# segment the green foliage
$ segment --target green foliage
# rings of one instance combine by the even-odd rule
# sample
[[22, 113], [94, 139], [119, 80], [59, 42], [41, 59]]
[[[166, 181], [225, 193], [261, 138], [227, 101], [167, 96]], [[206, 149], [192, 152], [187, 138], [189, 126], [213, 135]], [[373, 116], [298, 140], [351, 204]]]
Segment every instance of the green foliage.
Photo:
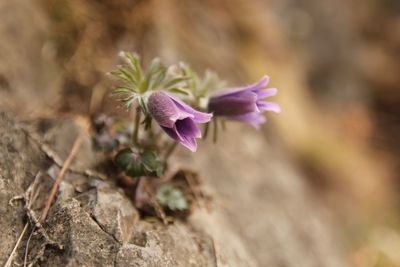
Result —
[[170, 185], [161, 185], [157, 190], [157, 194], [156, 192], [157, 199], [162, 205], [167, 206], [168, 206], [169, 209], [174, 210], [184, 210], [188, 208], [188, 205], [184, 195], [183, 194], [180, 190]]
[[187, 87], [192, 88], [193, 93], [196, 98], [203, 98], [207, 96], [208, 92], [213, 91], [224, 86], [223, 82], [219, 79], [218, 75], [214, 72], [207, 70], [203, 78], [200, 77], [190, 66], [184, 65], [182, 68], [184, 75], [188, 77], [187, 82]]
[[149, 150], [145, 150], [141, 155], [141, 157], [140, 157], [142, 165], [145, 169], [146, 170], [151, 173], [155, 173], [157, 176], [161, 176], [164, 172], [166, 166], [165, 162], [161, 161], [154, 152]]
[[190, 97], [190, 105], [195, 108], [202, 110], [207, 110], [207, 106], [209, 93], [218, 89], [223, 88], [224, 84], [219, 78], [216, 73], [206, 70], [204, 77], [200, 77], [190, 66], [183, 64], [179, 64], [179, 70], [185, 79], [180, 81], [178, 88], [172, 87], [167, 90], [172, 92], [181, 94]]
[[131, 148], [127, 148], [118, 152], [115, 157], [115, 161], [116, 165], [128, 175], [132, 177], [147, 176], [160, 176], [164, 173], [166, 165], [162, 160], [160, 160], [154, 152], [149, 150], [145, 150], [141, 153], [135, 151]]
[[98, 149], [100, 149], [107, 152], [110, 152], [117, 148], [118, 146], [119, 145], [117, 140], [111, 138], [110, 136], [107, 141], [100, 140], [98, 140], [102, 138], [102, 137], [95, 136], [94, 139], [94, 143]]
[[132, 177], [136, 177], [144, 175], [144, 172], [141, 165], [139, 157], [139, 154], [135, 152], [130, 148], [126, 148], [118, 152], [118, 153], [115, 157], [115, 162], [118, 168], [119, 168], [124, 171], [128, 175]]
[[126, 64], [122, 66], [119, 66], [117, 70], [111, 72], [111, 74], [122, 81], [122, 84], [114, 88], [113, 93], [122, 95], [121, 101], [124, 107], [129, 108], [137, 101], [138, 101], [145, 115], [145, 107], [143, 97], [147, 91], [163, 89], [164, 90], [174, 90], [179, 93], [188, 93], [189, 91], [182, 86], [187, 85], [182, 82], [188, 79], [185, 75], [184, 77], [183, 72], [171, 73], [171, 68], [176, 66], [167, 67], [162, 64], [159, 58], [153, 59], [146, 70], [143, 69], [140, 63], [140, 58], [136, 53], [126, 52], [122, 52], [121, 57], [125, 60]]
[[188, 95], [186, 96], [190, 95], [190, 91], [187, 90], [183, 88], [175, 88], [177, 87], [169, 89], [170, 92], [177, 93], [184, 95]]

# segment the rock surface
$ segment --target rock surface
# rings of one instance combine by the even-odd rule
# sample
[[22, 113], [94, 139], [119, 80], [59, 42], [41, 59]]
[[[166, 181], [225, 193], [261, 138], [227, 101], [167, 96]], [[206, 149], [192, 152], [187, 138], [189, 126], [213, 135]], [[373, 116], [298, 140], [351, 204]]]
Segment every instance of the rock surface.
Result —
[[[272, 147], [267, 150], [263, 149], [263, 137], [248, 130], [245, 134], [251, 137], [249, 142], [238, 148], [233, 137], [224, 138], [222, 142], [226, 150], [219, 150], [207, 143], [193, 159], [180, 155], [175, 161], [188, 163], [203, 171], [208, 185], [214, 187], [218, 193], [211, 212], [201, 209], [196, 210], [186, 223], [178, 222], [168, 226], [143, 221], [127, 196], [111, 182], [92, 179], [80, 174], [68, 172], [60, 187], [57, 201], [50, 210], [48, 219], [42, 227], [36, 229], [29, 242], [27, 264], [46, 266], [346, 266], [337, 250], [333, 231], [322, 205], [315, 202], [303, 181], [286, 160], [278, 155], [271, 155]], [[28, 217], [35, 221], [44, 202], [58, 167], [43, 149], [43, 143], [56, 155], [65, 158], [78, 131], [75, 122], [69, 118], [46, 120], [22, 125], [5, 113], [0, 112], [0, 166], [0, 213], [1, 240], [0, 249], [0, 264], [4, 264], [15, 244]], [[99, 162], [91, 149], [90, 140], [87, 135], [72, 167], [93, 168]], [[17, 251], [14, 261], [15, 266], [23, 264], [27, 241], [27, 234]], [[40, 143], [31, 135], [34, 130], [41, 138]], [[236, 157], [232, 150], [240, 151], [240, 157]], [[230, 168], [230, 166], [241, 166], [241, 168]]]
[[246, 125], [231, 123], [228, 131], [220, 134], [217, 146], [210, 140], [199, 145], [200, 149], [193, 157], [179, 156], [175, 162], [183, 162], [199, 171], [210, 187], [214, 189], [219, 201], [224, 208], [220, 215], [228, 219], [234, 232], [238, 234], [241, 241], [259, 266], [347, 266], [340, 251], [339, 234], [335, 225], [335, 218], [319, 199], [300, 172], [286, 156], [287, 154], [280, 148], [270, 144], [274, 137], [266, 136]]
[[26, 135], [20, 130], [16, 129], [15, 125], [15, 121], [9, 119], [4, 112], [0, 112], [0, 192], [0, 227], [3, 231], [0, 231], [0, 264], [4, 264], [24, 226], [24, 222], [26, 219], [26, 214], [22, 202], [18, 201], [10, 202], [13, 197], [22, 195], [34, 178], [40, 168], [45, 168], [48, 163], [44, 155], [40, 152], [39, 148], [30, 142]]
[[[91, 179], [79, 174], [68, 173], [61, 185], [57, 201], [52, 207], [46, 223], [34, 231], [29, 241], [29, 246], [27, 251], [28, 233], [23, 239], [14, 259], [14, 267], [23, 264], [26, 251], [28, 265], [37, 266], [223, 266], [257, 266], [244, 245], [233, 231], [225, 217], [219, 216], [217, 207], [213, 212], [197, 211], [188, 223], [179, 222], [166, 226], [159, 223], [150, 223], [139, 219], [138, 213], [126, 195], [111, 182]], [[52, 145], [54, 140], [59, 140], [58, 148], [53, 150], [62, 158], [66, 157], [61, 150], [70, 147], [77, 130], [65, 131], [58, 131], [53, 127], [69, 128], [73, 124], [73, 120], [63, 119], [48, 122], [42, 128], [43, 132], [57, 134], [44, 136], [40, 146], [31, 135], [31, 127], [27, 130], [27, 126], [18, 123], [5, 113], [0, 112], [0, 133], [2, 137], [0, 143], [0, 184], [1, 188], [0, 195], [0, 226], [3, 230], [0, 234], [0, 265], [5, 263], [17, 240], [28, 217], [34, 221], [39, 217], [39, 212], [45, 200], [54, 176], [55, 163], [45, 155], [49, 153], [43, 150], [43, 144]], [[90, 139], [86, 138], [73, 166], [82, 165], [90, 150], [90, 146], [86, 146]], [[94, 157], [86, 162], [88, 168], [93, 162]], [[221, 234], [214, 236], [213, 231], [218, 229]], [[81, 181], [77, 185], [73, 182], [77, 180]]]

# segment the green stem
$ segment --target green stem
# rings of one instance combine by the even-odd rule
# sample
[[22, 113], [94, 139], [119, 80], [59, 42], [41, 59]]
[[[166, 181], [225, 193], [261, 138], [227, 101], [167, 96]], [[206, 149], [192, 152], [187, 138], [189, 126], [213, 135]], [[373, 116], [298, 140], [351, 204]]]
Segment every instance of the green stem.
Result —
[[134, 144], [138, 144], [138, 136], [140, 123], [141, 111], [139, 107], [136, 109], [135, 120], [133, 136], [132, 139], [133, 137], [133, 142]]
[[203, 137], [204, 140], [207, 138], [208, 134], [209, 127], [210, 123], [206, 123], [204, 126]]
[[213, 137], [213, 142], [215, 143], [217, 142], [218, 128], [218, 122], [215, 118], [213, 121], [214, 126]]
[[223, 118], [221, 118], [221, 125], [224, 132], [226, 129], [226, 120]]
[[178, 144], [178, 142], [173, 142], [173, 143], [168, 149], [165, 156], [165, 160], [167, 161], [168, 159], [175, 150]]

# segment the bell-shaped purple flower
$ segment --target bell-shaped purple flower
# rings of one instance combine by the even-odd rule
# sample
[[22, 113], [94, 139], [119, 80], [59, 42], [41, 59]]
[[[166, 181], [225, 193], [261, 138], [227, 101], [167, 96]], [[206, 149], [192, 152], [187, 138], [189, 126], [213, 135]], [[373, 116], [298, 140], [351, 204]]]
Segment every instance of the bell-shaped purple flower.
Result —
[[277, 92], [277, 88], [265, 88], [269, 80], [269, 76], [265, 76], [258, 82], [248, 86], [226, 90], [211, 97], [209, 101], [208, 108], [215, 116], [224, 116], [228, 119], [242, 121], [247, 123], [259, 129], [259, 125], [265, 122], [266, 118], [262, 114], [263, 111], [273, 111], [279, 113], [280, 111], [280, 106], [273, 102], [263, 101], [262, 99], [275, 95]]
[[212, 117], [212, 114], [205, 113], [197, 111], [181, 101], [162, 91], [159, 91], [154, 93], [149, 97], [148, 106], [150, 112], [152, 116], [169, 136], [193, 152], [195, 152], [197, 148], [196, 138], [201, 138], [201, 132], [195, 123], [205, 123], [210, 121]]

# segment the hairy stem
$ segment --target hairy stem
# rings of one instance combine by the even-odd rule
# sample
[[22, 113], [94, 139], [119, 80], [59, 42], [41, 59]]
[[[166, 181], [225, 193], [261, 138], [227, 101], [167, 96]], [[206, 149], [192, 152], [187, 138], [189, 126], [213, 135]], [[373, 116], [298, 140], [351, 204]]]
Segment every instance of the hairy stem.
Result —
[[141, 113], [139, 106], [136, 110], [135, 119], [134, 130], [133, 135], [132, 139], [133, 137], [133, 142], [134, 144], [138, 144], [138, 137], [140, 121]]
[[214, 128], [213, 135], [213, 142], [215, 143], [217, 142], [218, 130], [218, 122], [215, 118], [213, 121], [214, 126], [213, 124]]
[[168, 149], [165, 156], [165, 160], [167, 161], [168, 159], [175, 150], [178, 144], [178, 142], [173, 142], [171, 146]]
[[208, 132], [210, 124], [209, 122], [204, 125], [203, 136], [204, 141], [206, 139], [208, 135]]

